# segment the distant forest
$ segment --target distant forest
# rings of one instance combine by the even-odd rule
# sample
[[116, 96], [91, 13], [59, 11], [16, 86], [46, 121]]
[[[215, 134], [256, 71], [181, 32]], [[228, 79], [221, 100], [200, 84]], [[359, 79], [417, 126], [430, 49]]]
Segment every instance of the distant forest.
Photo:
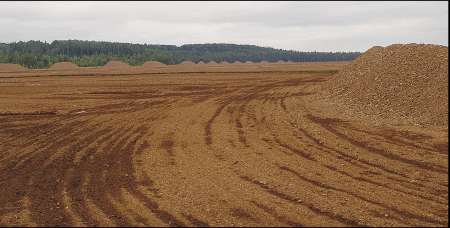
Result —
[[244, 62], [249, 61], [256, 63], [263, 61], [276, 62], [280, 60], [296, 62], [319, 62], [342, 61], [351, 61], [363, 53], [357, 52], [305, 52], [277, 49], [252, 45], [248, 45], [226, 44], [222, 43], [214, 44], [191, 44], [183, 45], [179, 47], [174, 45], [161, 45], [139, 44], [97, 41], [65, 40], [56, 40], [51, 43], [36, 41], [4, 43], [0, 43], [0, 63], [9, 63], [21, 65], [29, 69], [45, 69], [58, 62], [71, 62], [81, 67], [87, 67], [102, 66], [106, 64], [110, 61], [121, 61], [132, 66], [139, 66], [148, 61], [157, 61], [169, 65], [174, 65], [179, 64], [184, 61], [191, 61], [195, 63], [202, 61], [206, 63], [213, 61], [219, 63], [223, 61], [233, 63], [236, 61]]

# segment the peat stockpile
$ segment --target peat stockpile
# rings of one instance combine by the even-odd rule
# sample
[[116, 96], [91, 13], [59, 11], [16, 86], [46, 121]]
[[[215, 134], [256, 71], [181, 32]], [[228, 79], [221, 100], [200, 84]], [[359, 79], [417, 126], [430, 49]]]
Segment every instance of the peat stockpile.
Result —
[[108, 68], [127, 68], [131, 66], [121, 61], [109, 61], [108, 63], [103, 66], [103, 67]]
[[377, 45], [361, 55], [346, 66], [337, 74], [322, 86], [322, 91], [329, 97], [333, 97], [353, 107], [368, 116], [377, 116], [401, 120], [412, 121], [416, 124], [427, 124], [443, 126], [448, 124], [448, 47], [437, 45], [413, 44], [395, 44], [384, 48]]
[[190, 61], [185, 61], [181, 62], [178, 66], [195, 66], [196, 64], [194, 62]]
[[12, 72], [27, 71], [28, 69], [24, 67], [17, 64], [0, 64], [0, 72]]
[[207, 64], [202, 61], [199, 62], [195, 65], [200, 66], [207, 66], [205, 65]]
[[214, 61], [210, 61], [210, 62], [206, 64], [209, 66], [218, 66], [219, 64], [218, 63]]

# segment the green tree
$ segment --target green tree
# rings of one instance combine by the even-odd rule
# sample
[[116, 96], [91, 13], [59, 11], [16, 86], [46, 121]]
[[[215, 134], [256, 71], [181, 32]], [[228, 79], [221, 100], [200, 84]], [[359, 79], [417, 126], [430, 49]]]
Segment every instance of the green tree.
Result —
[[17, 50], [15, 51], [14, 52], [11, 57], [10, 63], [16, 64], [20, 64], [20, 61], [21, 57], [18, 51]]

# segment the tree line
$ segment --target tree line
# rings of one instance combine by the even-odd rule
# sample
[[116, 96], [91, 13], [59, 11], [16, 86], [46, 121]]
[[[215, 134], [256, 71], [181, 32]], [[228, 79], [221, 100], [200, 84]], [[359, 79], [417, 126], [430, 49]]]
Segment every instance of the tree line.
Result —
[[148, 61], [157, 61], [169, 65], [175, 65], [185, 61], [191, 61], [195, 63], [202, 61], [206, 63], [213, 61], [219, 63], [223, 61], [233, 63], [236, 61], [244, 62], [249, 61], [256, 63], [263, 61], [276, 62], [280, 60], [296, 62], [318, 62], [341, 61], [351, 61], [363, 53], [357, 52], [304, 52], [288, 50], [276, 49], [269, 47], [261, 47], [254, 45], [245, 45], [218, 43], [212, 44], [188, 44], [180, 46], [168, 45], [139, 44], [97, 41], [65, 40], [56, 40], [51, 43], [31, 40], [27, 42], [22, 41], [9, 43], [0, 43], [0, 63], [11, 63], [20, 65], [30, 69], [45, 69], [58, 62], [71, 62], [81, 67], [89, 67], [102, 66], [111, 61], [121, 61], [133, 66], [139, 66]]

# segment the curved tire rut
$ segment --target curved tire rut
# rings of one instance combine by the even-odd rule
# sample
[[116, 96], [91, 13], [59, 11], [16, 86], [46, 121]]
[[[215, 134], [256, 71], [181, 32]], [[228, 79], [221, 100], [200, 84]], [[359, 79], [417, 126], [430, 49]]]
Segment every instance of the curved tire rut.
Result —
[[[266, 72], [239, 74], [213, 73], [181, 75], [124, 76], [134, 80], [112, 80], [103, 85], [100, 78], [92, 80], [88, 77], [82, 82], [73, 77], [47, 79], [48, 89], [40, 91], [38, 86], [30, 96], [42, 96], [45, 90], [52, 95], [41, 101], [42, 109], [28, 113], [45, 113], [40, 115], [14, 114], [0, 114], [0, 170], [0, 226], [36, 225], [41, 226], [324, 226], [448, 226], [448, 159], [448, 141], [440, 141], [432, 135], [412, 129], [376, 128], [359, 123], [337, 119], [331, 115], [318, 115], [313, 104], [305, 103], [303, 97], [312, 95], [311, 88], [327, 80], [334, 73]], [[51, 102], [65, 105], [66, 110], [44, 109]], [[52, 83], [61, 87], [52, 91]], [[176, 78], [172, 84], [168, 77]]]

